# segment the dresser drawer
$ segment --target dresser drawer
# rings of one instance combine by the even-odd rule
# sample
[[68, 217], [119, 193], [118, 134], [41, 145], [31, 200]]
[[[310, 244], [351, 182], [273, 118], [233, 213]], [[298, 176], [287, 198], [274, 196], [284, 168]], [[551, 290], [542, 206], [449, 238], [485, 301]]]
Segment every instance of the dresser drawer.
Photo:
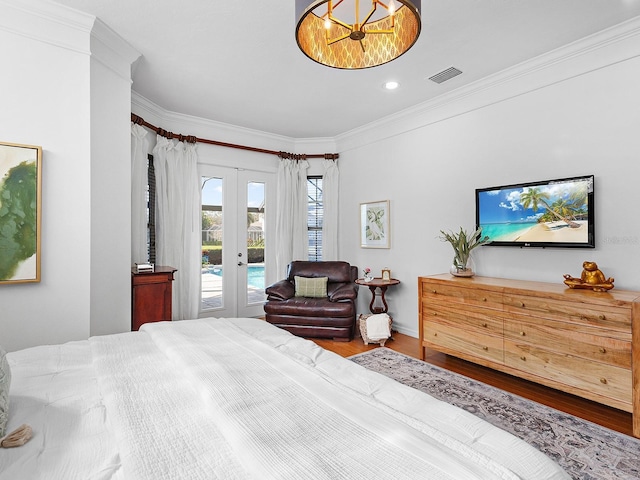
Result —
[[628, 411], [632, 411], [632, 373], [630, 369], [609, 365], [564, 353], [558, 353], [536, 345], [505, 339], [504, 344], [504, 359], [505, 365], [551, 381], [562, 386], [563, 391], [602, 402], [602, 397], [614, 400], [603, 402]]
[[538, 318], [535, 322], [521, 321], [517, 319], [505, 321], [504, 328], [505, 338], [518, 344], [523, 343], [542, 346], [546, 349], [564, 355], [579, 357], [589, 360], [628, 369], [631, 369], [631, 332], [620, 332], [616, 330], [607, 330], [573, 323], [559, 322]]
[[464, 358], [470, 356], [495, 362], [503, 363], [503, 338], [500, 336], [476, 333], [443, 323], [428, 322], [424, 326], [424, 338], [423, 345], [447, 353]]
[[487, 333], [497, 335], [502, 335], [504, 321], [497, 311], [489, 309], [479, 308], [467, 305], [446, 305], [425, 303], [422, 307], [423, 320], [427, 322], [432, 322], [449, 325], [453, 328], [457, 328], [465, 330], [472, 330], [478, 333]]
[[502, 296], [500, 292], [488, 290], [467, 288], [461, 288], [454, 285], [432, 284], [423, 281], [422, 286], [422, 303], [451, 304], [462, 304], [478, 306], [491, 309], [502, 310]]
[[515, 314], [526, 315], [564, 321], [571, 321], [583, 325], [590, 325], [630, 332], [631, 326], [631, 310], [629, 306], [623, 306], [611, 305], [607, 306], [584, 302], [564, 301], [536, 296], [504, 294], [504, 310]]

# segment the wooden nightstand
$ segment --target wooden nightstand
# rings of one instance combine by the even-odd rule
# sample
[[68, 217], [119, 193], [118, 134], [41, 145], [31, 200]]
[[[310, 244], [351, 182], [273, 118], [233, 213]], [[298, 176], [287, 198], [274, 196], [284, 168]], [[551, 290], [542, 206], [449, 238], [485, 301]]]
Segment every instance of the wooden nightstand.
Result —
[[175, 268], [166, 266], [156, 266], [153, 272], [147, 272], [137, 273], [133, 267], [131, 279], [132, 285], [132, 315], [131, 322], [132, 330], [137, 331], [142, 324], [150, 322], [165, 321], [172, 319], [172, 283], [174, 279]]

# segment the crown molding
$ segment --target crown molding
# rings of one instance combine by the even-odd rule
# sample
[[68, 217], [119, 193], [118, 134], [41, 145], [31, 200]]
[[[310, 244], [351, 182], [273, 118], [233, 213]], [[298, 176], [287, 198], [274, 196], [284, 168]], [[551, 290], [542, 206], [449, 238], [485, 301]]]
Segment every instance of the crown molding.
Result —
[[[132, 111], [158, 127], [186, 135], [194, 135], [201, 138], [222, 137], [224, 142], [233, 143], [241, 139], [260, 139], [267, 143], [277, 142], [281, 144], [294, 142], [291, 138], [212, 120], [180, 113], [168, 110], [132, 90]], [[260, 145], [253, 145], [262, 148], [271, 148]], [[210, 138], [216, 141], [220, 138]]]
[[0, 28], [10, 33], [87, 55], [90, 53], [90, 36], [96, 17], [55, 3], [41, 0], [0, 0], [0, 9], [2, 13], [0, 17]]
[[335, 139], [339, 151], [345, 151], [369, 144], [457, 116], [543, 88], [627, 60], [640, 56], [640, 16], [639, 16], [504, 70], [430, 100], [339, 135]]
[[94, 16], [51, 2], [39, 0], [0, 0], [0, 28], [10, 33], [85, 55], [90, 56], [120, 76], [131, 82], [131, 65], [141, 55], [119, 35]]
[[312, 152], [335, 152], [336, 146], [334, 138], [318, 138], [298, 139], [216, 121], [194, 116], [187, 115], [167, 110], [132, 90], [132, 111], [154, 125], [168, 130], [177, 129], [176, 133], [180, 133], [230, 143], [248, 145], [253, 147], [295, 153]]
[[96, 19], [91, 32], [91, 52], [92, 58], [98, 61], [106, 67], [128, 81], [132, 82], [131, 68], [133, 63], [142, 55], [136, 50], [118, 34], [99, 19]]

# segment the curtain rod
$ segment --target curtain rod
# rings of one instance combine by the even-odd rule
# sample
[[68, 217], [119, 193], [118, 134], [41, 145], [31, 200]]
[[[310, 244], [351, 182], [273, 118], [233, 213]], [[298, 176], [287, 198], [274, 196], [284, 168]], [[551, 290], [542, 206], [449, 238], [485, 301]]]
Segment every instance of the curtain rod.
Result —
[[331, 160], [335, 160], [339, 158], [339, 153], [311, 154], [297, 154], [258, 148], [206, 139], [199, 138], [195, 136], [188, 136], [166, 131], [147, 122], [141, 117], [131, 112], [131, 121], [136, 124], [144, 126], [156, 132], [157, 134], [170, 139], [177, 139], [184, 142], [191, 143], [201, 143], [256, 152], [276, 155], [280, 158], [285, 158], [298, 160], [302, 160], [310, 158], [322, 158]]

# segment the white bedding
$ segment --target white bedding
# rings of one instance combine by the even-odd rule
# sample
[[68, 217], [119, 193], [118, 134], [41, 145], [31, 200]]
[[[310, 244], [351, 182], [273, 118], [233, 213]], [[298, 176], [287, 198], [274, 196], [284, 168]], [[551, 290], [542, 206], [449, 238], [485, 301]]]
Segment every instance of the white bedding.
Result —
[[545, 480], [569, 478], [555, 463], [529, 445], [462, 410], [361, 367], [311, 343], [256, 319], [212, 319], [145, 324], [141, 331], [100, 337], [53, 347], [39, 347], [9, 354], [13, 376], [8, 431], [26, 422], [34, 428], [34, 438], [24, 447], [0, 451], [0, 479], [214, 479], [368, 479], [372, 478], [461, 480], [520, 479]]

